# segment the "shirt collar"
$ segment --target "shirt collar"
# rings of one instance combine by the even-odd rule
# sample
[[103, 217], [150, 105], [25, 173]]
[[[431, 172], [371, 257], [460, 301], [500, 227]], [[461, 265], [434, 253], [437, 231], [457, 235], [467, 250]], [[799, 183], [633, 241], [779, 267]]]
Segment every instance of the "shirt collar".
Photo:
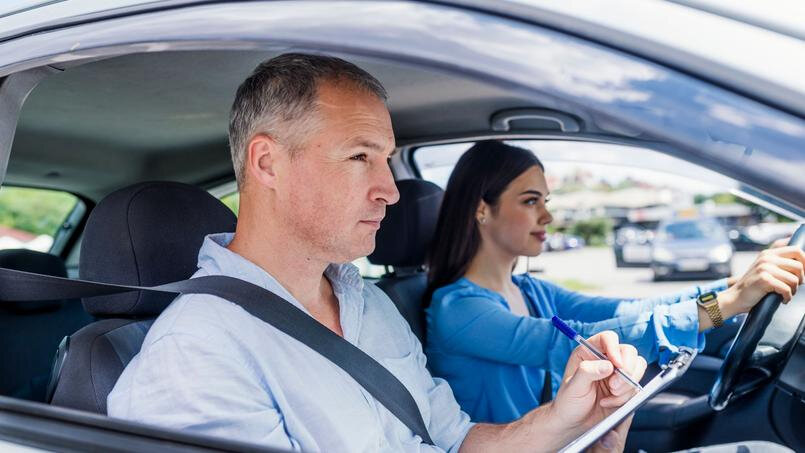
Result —
[[[199, 251], [197, 267], [209, 275], [225, 275], [251, 282], [271, 291], [290, 301], [299, 308], [305, 309], [273, 276], [252, 262], [227, 248], [234, 237], [233, 232], [211, 234], [206, 236]], [[350, 263], [331, 263], [325, 270], [325, 275], [331, 283], [336, 296], [351, 292], [362, 293], [364, 282], [357, 267]], [[344, 300], [340, 296], [338, 300]]]

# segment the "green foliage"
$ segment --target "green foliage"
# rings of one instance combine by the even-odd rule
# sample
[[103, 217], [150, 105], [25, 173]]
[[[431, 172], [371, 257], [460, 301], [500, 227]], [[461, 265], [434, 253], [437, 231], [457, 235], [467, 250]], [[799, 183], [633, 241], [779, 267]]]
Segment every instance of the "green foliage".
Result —
[[0, 191], [0, 225], [32, 233], [36, 235], [45, 234], [53, 236], [62, 224], [70, 212], [75, 206], [78, 200], [75, 196], [64, 192], [16, 187], [2, 187]]
[[577, 235], [583, 238], [587, 244], [592, 246], [605, 244], [607, 235], [612, 230], [612, 220], [608, 218], [595, 218], [587, 220], [579, 221], [568, 228], [567, 232], [574, 235]]
[[715, 204], [728, 204], [739, 203], [743, 200], [730, 193], [715, 193], [711, 198]]
[[221, 198], [221, 201], [234, 212], [237, 217], [239, 205], [239, 192], [235, 192], [225, 196]]

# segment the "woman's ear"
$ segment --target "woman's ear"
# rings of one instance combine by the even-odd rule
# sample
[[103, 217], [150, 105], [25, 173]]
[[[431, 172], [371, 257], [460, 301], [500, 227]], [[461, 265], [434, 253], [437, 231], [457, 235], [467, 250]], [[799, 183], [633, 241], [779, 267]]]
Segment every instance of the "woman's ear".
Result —
[[476, 211], [476, 220], [481, 224], [486, 224], [488, 217], [488, 215], [491, 210], [488, 205], [485, 201], [481, 200], [478, 207]]

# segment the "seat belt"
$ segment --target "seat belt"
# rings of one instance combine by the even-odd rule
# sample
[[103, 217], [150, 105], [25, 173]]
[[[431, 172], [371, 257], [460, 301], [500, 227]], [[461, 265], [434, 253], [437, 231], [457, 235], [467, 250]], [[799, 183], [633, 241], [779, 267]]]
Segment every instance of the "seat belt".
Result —
[[414, 398], [402, 383], [389, 371], [365, 352], [333, 332], [300, 309], [271, 291], [243, 280], [226, 276], [206, 276], [149, 287], [105, 283], [51, 276], [9, 269], [0, 268], [0, 301], [35, 301], [99, 296], [138, 291], [184, 294], [210, 294], [237, 304], [249, 313], [306, 345], [345, 371], [377, 400], [426, 443], [434, 446]]

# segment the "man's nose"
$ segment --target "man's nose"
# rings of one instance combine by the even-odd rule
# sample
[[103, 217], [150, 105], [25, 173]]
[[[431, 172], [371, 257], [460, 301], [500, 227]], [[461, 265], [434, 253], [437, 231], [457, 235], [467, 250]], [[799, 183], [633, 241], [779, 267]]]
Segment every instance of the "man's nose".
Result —
[[398, 190], [390, 167], [388, 163], [384, 163], [376, 174], [376, 177], [373, 186], [373, 192], [370, 197], [374, 200], [382, 201], [389, 205], [394, 204], [399, 201], [400, 195]]

